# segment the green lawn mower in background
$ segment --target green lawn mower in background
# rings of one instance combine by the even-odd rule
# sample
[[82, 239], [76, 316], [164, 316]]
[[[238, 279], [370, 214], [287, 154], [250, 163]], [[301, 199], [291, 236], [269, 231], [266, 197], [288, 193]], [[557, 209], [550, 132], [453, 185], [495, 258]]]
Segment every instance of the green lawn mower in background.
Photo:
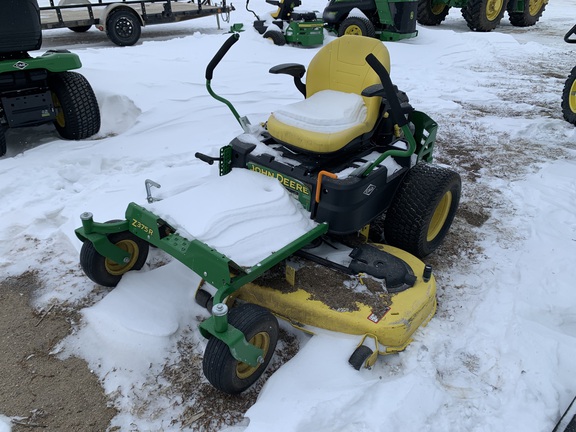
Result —
[[427, 26], [436, 26], [443, 22], [452, 7], [459, 8], [470, 29], [479, 32], [488, 32], [495, 29], [499, 25], [504, 13], [508, 12], [510, 22], [513, 26], [526, 27], [534, 25], [540, 18], [549, 0], [418, 0], [418, 23]]
[[[575, 125], [576, 127], [576, 65], [572, 70], [565, 84], [562, 96], [562, 111], [565, 120]], [[564, 40], [568, 43], [576, 43], [576, 24], [566, 33]]]
[[[345, 35], [358, 35], [377, 38], [383, 41], [396, 41], [417, 36], [416, 19], [418, 0], [331, 0], [321, 14], [317, 11], [309, 12], [299, 12], [294, 9], [301, 5], [301, 0], [266, 0], [267, 3], [277, 6], [278, 10], [273, 13], [271, 22], [261, 19], [252, 11], [257, 18], [253, 25], [258, 32], [278, 45], [283, 45], [287, 43], [309, 46], [322, 45], [324, 39], [323, 28], [340, 36]], [[246, 8], [250, 11], [247, 1]]]
[[36, 0], [1, 0], [0, 5], [0, 157], [6, 153], [6, 129], [11, 128], [31, 126], [52, 122], [63, 139], [78, 140], [92, 136], [100, 130], [100, 114], [97, 101], [89, 82], [80, 74], [69, 70], [81, 68], [81, 62], [77, 55], [65, 50], [50, 50], [38, 57], [31, 57], [27, 52], [40, 49], [42, 41], [42, 35], [39, 9]]

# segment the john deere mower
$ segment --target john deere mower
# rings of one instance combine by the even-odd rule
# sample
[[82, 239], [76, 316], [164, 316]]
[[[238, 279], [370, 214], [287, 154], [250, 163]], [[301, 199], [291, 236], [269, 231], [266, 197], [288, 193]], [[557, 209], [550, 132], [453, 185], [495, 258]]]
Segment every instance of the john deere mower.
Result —
[[[575, 125], [576, 127], [576, 65], [569, 75], [564, 87], [562, 98], [562, 111], [565, 120]], [[568, 43], [576, 43], [576, 24], [565, 34], [564, 40]]]
[[[410, 343], [413, 333], [434, 315], [436, 308], [436, 283], [431, 267], [420, 260], [437, 249], [446, 236], [458, 208], [462, 181], [455, 171], [431, 163], [438, 125], [426, 114], [413, 109], [406, 94], [391, 83], [389, 52], [378, 39], [345, 35], [320, 48], [307, 69], [302, 64], [283, 64], [270, 68], [270, 73], [290, 75], [305, 99], [273, 112], [265, 124], [253, 125], [211, 87], [214, 69], [240, 36], [233, 33], [206, 68], [206, 85], [209, 93], [229, 107], [244, 132], [213, 156], [199, 153], [195, 156], [211, 165], [218, 161], [220, 193], [212, 202], [200, 203], [193, 189], [161, 200], [152, 196], [151, 187], [159, 185], [147, 179], [147, 204], [129, 203], [123, 220], [95, 223], [92, 213], [82, 213], [82, 226], [74, 232], [83, 243], [79, 261], [86, 275], [99, 285], [115, 286], [126, 272], [143, 268], [150, 245], [165, 251], [199, 275], [202, 280], [195, 293], [196, 301], [211, 311], [211, 316], [199, 324], [201, 334], [208, 339], [203, 359], [204, 374], [215, 387], [231, 395], [244, 391], [261, 376], [274, 352], [278, 336], [277, 316], [312, 332], [316, 327], [358, 336], [359, 343], [348, 361], [356, 369], [373, 365], [379, 355], [400, 352]], [[266, 246], [268, 224], [248, 239], [252, 246], [236, 256], [228, 256], [213, 246], [217, 239], [203, 241], [190, 235], [196, 223], [184, 206], [174, 206], [174, 202], [203, 204], [206, 212], [222, 205], [222, 200], [237, 194], [260, 200], [257, 189], [233, 191], [236, 175], [270, 183], [260, 194], [270, 194], [275, 185], [301, 213], [310, 225], [291, 240], [253, 262], [242, 262], [256, 244]], [[286, 220], [289, 212], [283, 210], [276, 216], [287, 232], [295, 233]], [[251, 220], [250, 204], [242, 203], [242, 220]], [[223, 236], [228, 238], [235, 226], [218, 217], [219, 224], [229, 227]]]
[[[377, 38], [384, 41], [395, 41], [417, 36], [416, 24], [417, 0], [330, 0], [320, 17], [318, 11], [306, 12], [299, 12], [294, 9], [301, 5], [301, 0], [265, 0], [268, 3], [279, 7], [272, 15], [269, 21], [260, 19], [252, 10], [257, 19], [254, 23], [254, 27], [265, 37], [270, 39], [277, 45], [283, 45], [287, 43], [299, 44], [305, 46], [322, 45], [324, 38], [323, 28], [340, 36], [345, 35], [358, 35]], [[247, 2], [246, 7], [249, 11]]]
[[28, 51], [41, 49], [42, 37], [39, 10], [36, 0], [1, 0], [0, 5], [0, 157], [6, 153], [6, 129], [11, 128], [31, 126], [52, 122], [63, 139], [78, 140], [86, 138], [98, 132], [100, 125], [100, 114], [96, 98], [90, 85], [81, 74], [69, 70], [81, 68], [81, 63], [77, 55], [64, 50], [50, 50], [38, 57], [30, 57]]
[[504, 13], [508, 12], [510, 22], [513, 26], [522, 27], [534, 26], [540, 18], [549, 0], [418, 0], [418, 23], [422, 25], [436, 26], [443, 22], [452, 7], [459, 8], [470, 29], [479, 32], [488, 32], [495, 29], [499, 25]]

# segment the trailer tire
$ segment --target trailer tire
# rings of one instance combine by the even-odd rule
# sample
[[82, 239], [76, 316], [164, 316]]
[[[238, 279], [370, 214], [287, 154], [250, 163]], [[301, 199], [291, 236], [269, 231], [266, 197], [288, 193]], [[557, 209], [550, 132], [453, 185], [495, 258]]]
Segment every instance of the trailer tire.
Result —
[[238, 394], [246, 390], [259, 379], [269, 363], [274, 353], [278, 338], [278, 322], [275, 316], [264, 308], [250, 303], [245, 303], [230, 310], [228, 317], [228, 322], [243, 333], [248, 341], [264, 351], [263, 362], [254, 367], [235, 359], [232, 355], [228, 346], [222, 340], [212, 336], [208, 341], [203, 359], [203, 371], [205, 376], [214, 387], [223, 392], [230, 394]]
[[462, 15], [466, 21], [469, 28], [474, 31], [483, 32], [488, 32], [496, 28], [499, 24], [507, 8], [508, 0], [469, 0], [466, 5], [461, 10]]
[[418, 7], [417, 16], [417, 20], [419, 24], [429, 26], [436, 26], [440, 24], [445, 20], [449, 12], [450, 7], [446, 4], [437, 4], [433, 5], [431, 0], [419, 0]]
[[348, 362], [354, 369], [359, 371], [365, 363], [368, 358], [373, 354], [373, 350], [365, 345], [361, 345], [357, 347], [350, 357]]
[[284, 35], [282, 32], [274, 30], [268, 30], [263, 34], [263, 38], [268, 39], [272, 41], [274, 45], [281, 46], [285, 45], [286, 44], [286, 40]]
[[535, 25], [543, 14], [547, 4], [547, 0], [526, 0], [523, 12], [515, 12], [512, 8], [514, 2], [510, 1], [507, 8], [510, 22], [513, 26], [522, 27], [526, 27]]
[[562, 110], [564, 119], [570, 123], [576, 125], [576, 67], [574, 67], [571, 72], [566, 82], [563, 90], [562, 99]]
[[342, 21], [338, 29], [338, 36], [349, 35], [356, 35], [370, 37], [375, 37], [375, 30], [374, 26], [368, 19], [361, 17], [348, 17]]
[[461, 192], [461, 179], [458, 173], [432, 164], [421, 162], [412, 168], [405, 176], [391, 204], [386, 213], [384, 224], [384, 235], [386, 240], [390, 245], [398, 247], [420, 258], [427, 256], [435, 250], [441, 244], [448, 232], [457, 210]]
[[140, 18], [133, 12], [124, 8], [118, 8], [111, 12], [106, 21], [106, 33], [109, 39], [115, 44], [119, 46], [131, 46], [138, 42], [141, 35], [141, 25]]
[[128, 231], [111, 234], [108, 237], [109, 241], [119, 247], [131, 254], [131, 258], [129, 262], [125, 264], [118, 264], [106, 258], [97, 252], [92, 242], [88, 240], [84, 241], [80, 254], [80, 265], [87, 277], [97, 284], [107, 287], [115, 287], [120, 281], [123, 275], [129, 271], [134, 270], [140, 270], [146, 262], [149, 250], [149, 244], [143, 240]]
[[7, 148], [5, 133], [6, 129], [3, 125], [0, 124], [0, 157], [4, 156], [6, 154]]
[[77, 33], [83, 33], [88, 31], [92, 26], [90, 25], [86, 25], [84, 26], [68, 27], [68, 29]]
[[51, 74], [49, 77], [49, 86], [52, 93], [53, 102], [57, 111], [57, 115], [54, 124], [60, 136], [65, 139], [75, 140], [79, 140], [87, 138], [95, 134], [99, 131], [101, 123], [100, 113], [97, 100], [92, 88], [84, 76], [75, 72], [66, 71], [64, 72]]

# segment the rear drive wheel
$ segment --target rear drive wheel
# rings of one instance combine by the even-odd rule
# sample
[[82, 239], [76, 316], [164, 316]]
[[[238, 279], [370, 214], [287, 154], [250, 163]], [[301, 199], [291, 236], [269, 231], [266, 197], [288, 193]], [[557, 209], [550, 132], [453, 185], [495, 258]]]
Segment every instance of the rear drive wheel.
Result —
[[49, 84], [52, 94], [53, 102], [57, 112], [54, 123], [57, 130], [61, 137], [65, 139], [78, 140], [87, 138], [93, 135], [99, 131], [101, 123], [100, 113], [97, 101], [94, 93], [90, 85], [83, 75], [75, 72], [68, 72], [56, 73], [49, 75]]
[[461, 192], [461, 180], [458, 174], [448, 169], [426, 163], [419, 163], [407, 173], [394, 198], [386, 214], [384, 225], [384, 235], [388, 243], [405, 250], [420, 258], [427, 256], [439, 246], [448, 232], [457, 210]]
[[106, 20], [106, 32], [109, 39], [115, 44], [119, 46], [132, 46], [138, 41], [141, 35], [141, 23], [139, 17], [133, 12], [129, 10], [119, 8], [112, 12]]
[[203, 358], [203, 368], [204, 374], [210, 383], [217, 389], [229, 394], [239, 394], [255, 383], [265, 370], [273, 355], [278, 339], [278, 321], [268, 310], [254, 304], [246, 303], [230, 310], [228, 317], [228, 322], [243, 333], [248, 342], [263, 350], [263, 362], [254, 367], [235, 359], [226, 344], [214, 336], [209, 339]]
[[274, 30], [267, 30], [263, 35], [264, 38], [271, 40], [274, 44], [274, 45], [281, 46], [285, 45], [286, 42], [284, 34], [282, 32]]
[[564, 119], [576, 126], [576, 67], [574, 67], [571, 72], [565, 84], [562, 96], [562, 110]]
[[356, 35], [370, 37], [375, 37], [375, 30], [374, 26], [368, 19], [361, 17], [348, 17], [340, 24], [338, 32], [338, 36], [349, 35]]
[[441, 3], [433, 4], [433, 0], [419, 0], [418, 7], [417, 20], [419, 24], [423, 25], [432, 26], [436, 26], [443, 22], [448, 14], [450, 8], [447, 4]]
[[524, 4], [524, 11], [518, 12], [513, 10], [513, 2], [511, 0], [508, 5], [508, 11], [510, 23], [514, 26], [523, 27], [533, 26], [541, 17], [546, 7], [548, 0], [527, 0]]
[[5, 155], [5, 154], [7, 150], [6, 140], [5, 133], [5, 128], [4, 126], [0, 124], [0, 157]]
[[480, 32], [488, 32], [494, 29], [499, 25], [507, 6], [508, 0], [469, 0], [466, 6], [461, 9], [461, 12], [469, 27], [472, 30]]
[[124, 274], [131, 270], [140, 270], [146, 261], [149, 250], [149, 244], [135, 235], [128, 231], [115, 233], [108, 236], [109, 241], [130, 254], [130, 260], [126, 263], [117, 263], [99, 254], [96, 250], [92, 242], [85, 240], [80, 253], [80, 264], [86, 276], [96, 283], [103, 286], [110, 287], [115, 287], [119, 282]]

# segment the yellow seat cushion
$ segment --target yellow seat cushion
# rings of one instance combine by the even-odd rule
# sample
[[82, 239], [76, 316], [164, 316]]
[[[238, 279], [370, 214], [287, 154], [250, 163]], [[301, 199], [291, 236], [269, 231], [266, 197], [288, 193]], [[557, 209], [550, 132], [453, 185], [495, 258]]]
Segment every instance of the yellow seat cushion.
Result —
[[[380, 83], [379, 77], [365, 61], [365, 57], [371, 52], [390, 71], [390, 63], [388, 51], [381, 41], [373, 38], [345, 35], [324, 46], [313, 58], [308, 68], [306, 80], [306, 99], [279, 110], [271, 115], [266, 126], [271, 136], [279, 141], [308, 152], [327, 153], [338, 151], [358, 137], [372, 130], [378, 118], [381, 98], [360, 96], [362, 90], [371, 85]], [[358, 102], [361, 98], [365, 115], [358, 116]], [[325, 101], [325, 108], [320, 107], [320, 101]], [[352, 118], [344, 119], [346, 114], [352, 114]], [[353, 101], [355, 95], [359, 97]]]

